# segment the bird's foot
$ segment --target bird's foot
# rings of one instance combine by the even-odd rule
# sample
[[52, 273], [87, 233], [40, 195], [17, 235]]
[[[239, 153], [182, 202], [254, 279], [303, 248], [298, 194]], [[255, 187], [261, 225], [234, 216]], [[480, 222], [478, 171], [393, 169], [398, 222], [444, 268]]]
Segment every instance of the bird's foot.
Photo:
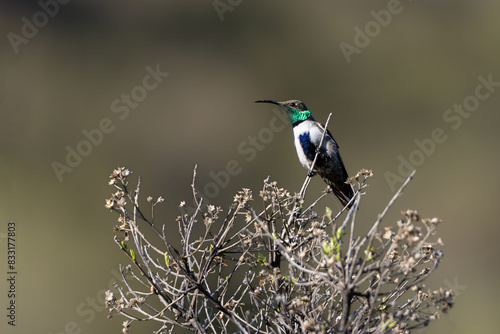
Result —
[[313, 171], [308, 171], [307, 175], [308, 177], [312, 177], [316, 175], [315, 174]]

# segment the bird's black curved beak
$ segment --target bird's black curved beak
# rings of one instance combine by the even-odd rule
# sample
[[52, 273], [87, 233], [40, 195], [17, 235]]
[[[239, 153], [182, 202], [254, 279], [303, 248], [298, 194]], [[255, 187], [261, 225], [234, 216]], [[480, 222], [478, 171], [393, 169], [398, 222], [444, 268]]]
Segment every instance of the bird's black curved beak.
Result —
[[268, 103], [275, 104], [280, 106], [282, 105], [278, 102], [273, 100], [258, 100], [254, 102], [257, 103]]

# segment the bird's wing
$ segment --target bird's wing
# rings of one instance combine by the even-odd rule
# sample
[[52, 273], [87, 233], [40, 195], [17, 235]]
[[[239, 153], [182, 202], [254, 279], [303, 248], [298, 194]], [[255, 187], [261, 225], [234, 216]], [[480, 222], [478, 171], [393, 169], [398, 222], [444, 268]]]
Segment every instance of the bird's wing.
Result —
[[[328, 150], [336, 156], [331, 158], [335, 159], [334, 160], [338, 161], [338, 165], [340, 166], [341, 177], [342, 183], [336, 186], [339, 187], [338, 191], [341, 191], [345, 197], [346, 195], [349, 200], [354, 194], [353, 190], [351, 185], [348, 185], [344, 183], [349, 177], [346, 169], [338, 149], [339, 149], [339, 145], [335, 140], [333, 136], [328, 129], [325, 136], [324, 142], [329, 142], [331, 138], [331, 143], [335, 146], [335, 150]], [[323, 132], [325, 128], [324, 124], [318, 123], [318, 125], [322, 132]], [[342, 196], [337, 195], [340, 199]]]
[[[335, 140], [333, 136], [329, 130], [328, 129], [326, 130], [325, 141], [329, 139], [327, 138], [330, 137], [332, 141], [333, 141], [337, 148], [339, 147], [338, 143]], [[319, 128], [321, 131], [323, 133], [325, 129], [325, 125], [321, 123], [317, 123]]]

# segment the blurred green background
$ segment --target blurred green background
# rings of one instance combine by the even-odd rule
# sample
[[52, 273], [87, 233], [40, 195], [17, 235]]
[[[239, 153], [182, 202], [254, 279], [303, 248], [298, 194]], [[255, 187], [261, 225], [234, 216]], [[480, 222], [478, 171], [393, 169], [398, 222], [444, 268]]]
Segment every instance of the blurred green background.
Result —
[[[198, 188], [225, 209], [236, 191], [246, 186], [257, 194], [267, 174], [291, 191], [299, 191], [306, 173], [297, 160], [289, 124], [276, 123], [281, 131], [271, 131], [272, 105], [254, 105], [256, 99], [302, 99], [322, 123], [333, 113], [329, 127], [339, 144], [350, 175], [365, 167], [375, 172], [359, 212], [358, 233], [366, 231], [402, 182], [387, 182], [388, 172], [398, 176], [402, 158], [417, 167], [416, 177], [383, 224], [394, 224], [403, 209], [417, 209], [422, 216], [443, 218], [439, 233], [446, 245], [444, 261], [426, 286], [454, 288], [457, 295], [453, 310], [421, 333], [498, 332], [498, 259], [500, 255], [498, 213], [499, 174], [490, 170], [499, 164], [499, 126], [500, 82], [499, 1], [221, 1], [72, 1], [56, 6], [54, 1], [34, 1], [3, 1], [0, 12], [1, 49], [0, 72], [1, 145], [0, 149], [1, 267], [6, 277], [6, 245], [7, 221], [17, 222], [18, 307], [16, 328], [7, 325], [4, 316], [0, 325], [1, 333], [120, 333], [122, 318], [107, 319], [100, 300], [124, 258], [114, 243], [112, 229], [117, 217], [104, 208], [104, 200], [114, 190], [107, 185], [108, 176], [116, 166], [126, 166], [143, 179], [143, 195], [164, 196], [166, 201], [156, 214], [175, 231], [180, 200], [190, 201], [193, 165], [198, 164]], [[210, 182], [234, 160], [241, 167], [222, 187]], [[67, 165], [68, 147], [87, 154], [57, 175], [53, 166]], [[95, 145], [85, 146], [84, 130], [94, 133], [104, 121], [108, 133], [94, 136]], [[307, 195], [316, 197], [325, 185], [314, 178]], [[131, 333], [148, 333], [158, 326], [135, 323]], [[8, 306], [6, 279], [2, 279], [0, 298], [3, 311]], [[167, 73], [145, 83], [151, 90], [143, 88], [147, 69]], [[461, 114], [447, 110], [465, 102], [469, 110]], [[433, 130], [441, 128], [444, 142], [431, 141]], [[494, 82], [489, 91], [481, 85], [480, 77]], [[424, 149], [418, 147], [415, 140], [427, 143]], [[483, 99], [473, 98], [478, 88]], [[331, 200], [323, 204], [338, 208]]]

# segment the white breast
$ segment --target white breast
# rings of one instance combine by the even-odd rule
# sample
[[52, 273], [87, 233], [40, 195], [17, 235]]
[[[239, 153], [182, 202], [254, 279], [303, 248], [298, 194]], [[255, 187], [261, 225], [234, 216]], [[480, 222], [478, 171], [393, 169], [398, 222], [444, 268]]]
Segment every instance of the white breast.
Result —
[[[294, 142], [299, 160], [306, 169], [310, 169], [310, 162], [305, 155], [301, 146], [299, 138], [300, 135], [308, 132], [312, 143], [317, 147], [321, 140], [323, 133], [319, 127], [318, 127], [314, 121], [306, 120], [293, 128], [294, 138]], [[326, 143], [326, 139], [322, 145], [325, 146]]]

